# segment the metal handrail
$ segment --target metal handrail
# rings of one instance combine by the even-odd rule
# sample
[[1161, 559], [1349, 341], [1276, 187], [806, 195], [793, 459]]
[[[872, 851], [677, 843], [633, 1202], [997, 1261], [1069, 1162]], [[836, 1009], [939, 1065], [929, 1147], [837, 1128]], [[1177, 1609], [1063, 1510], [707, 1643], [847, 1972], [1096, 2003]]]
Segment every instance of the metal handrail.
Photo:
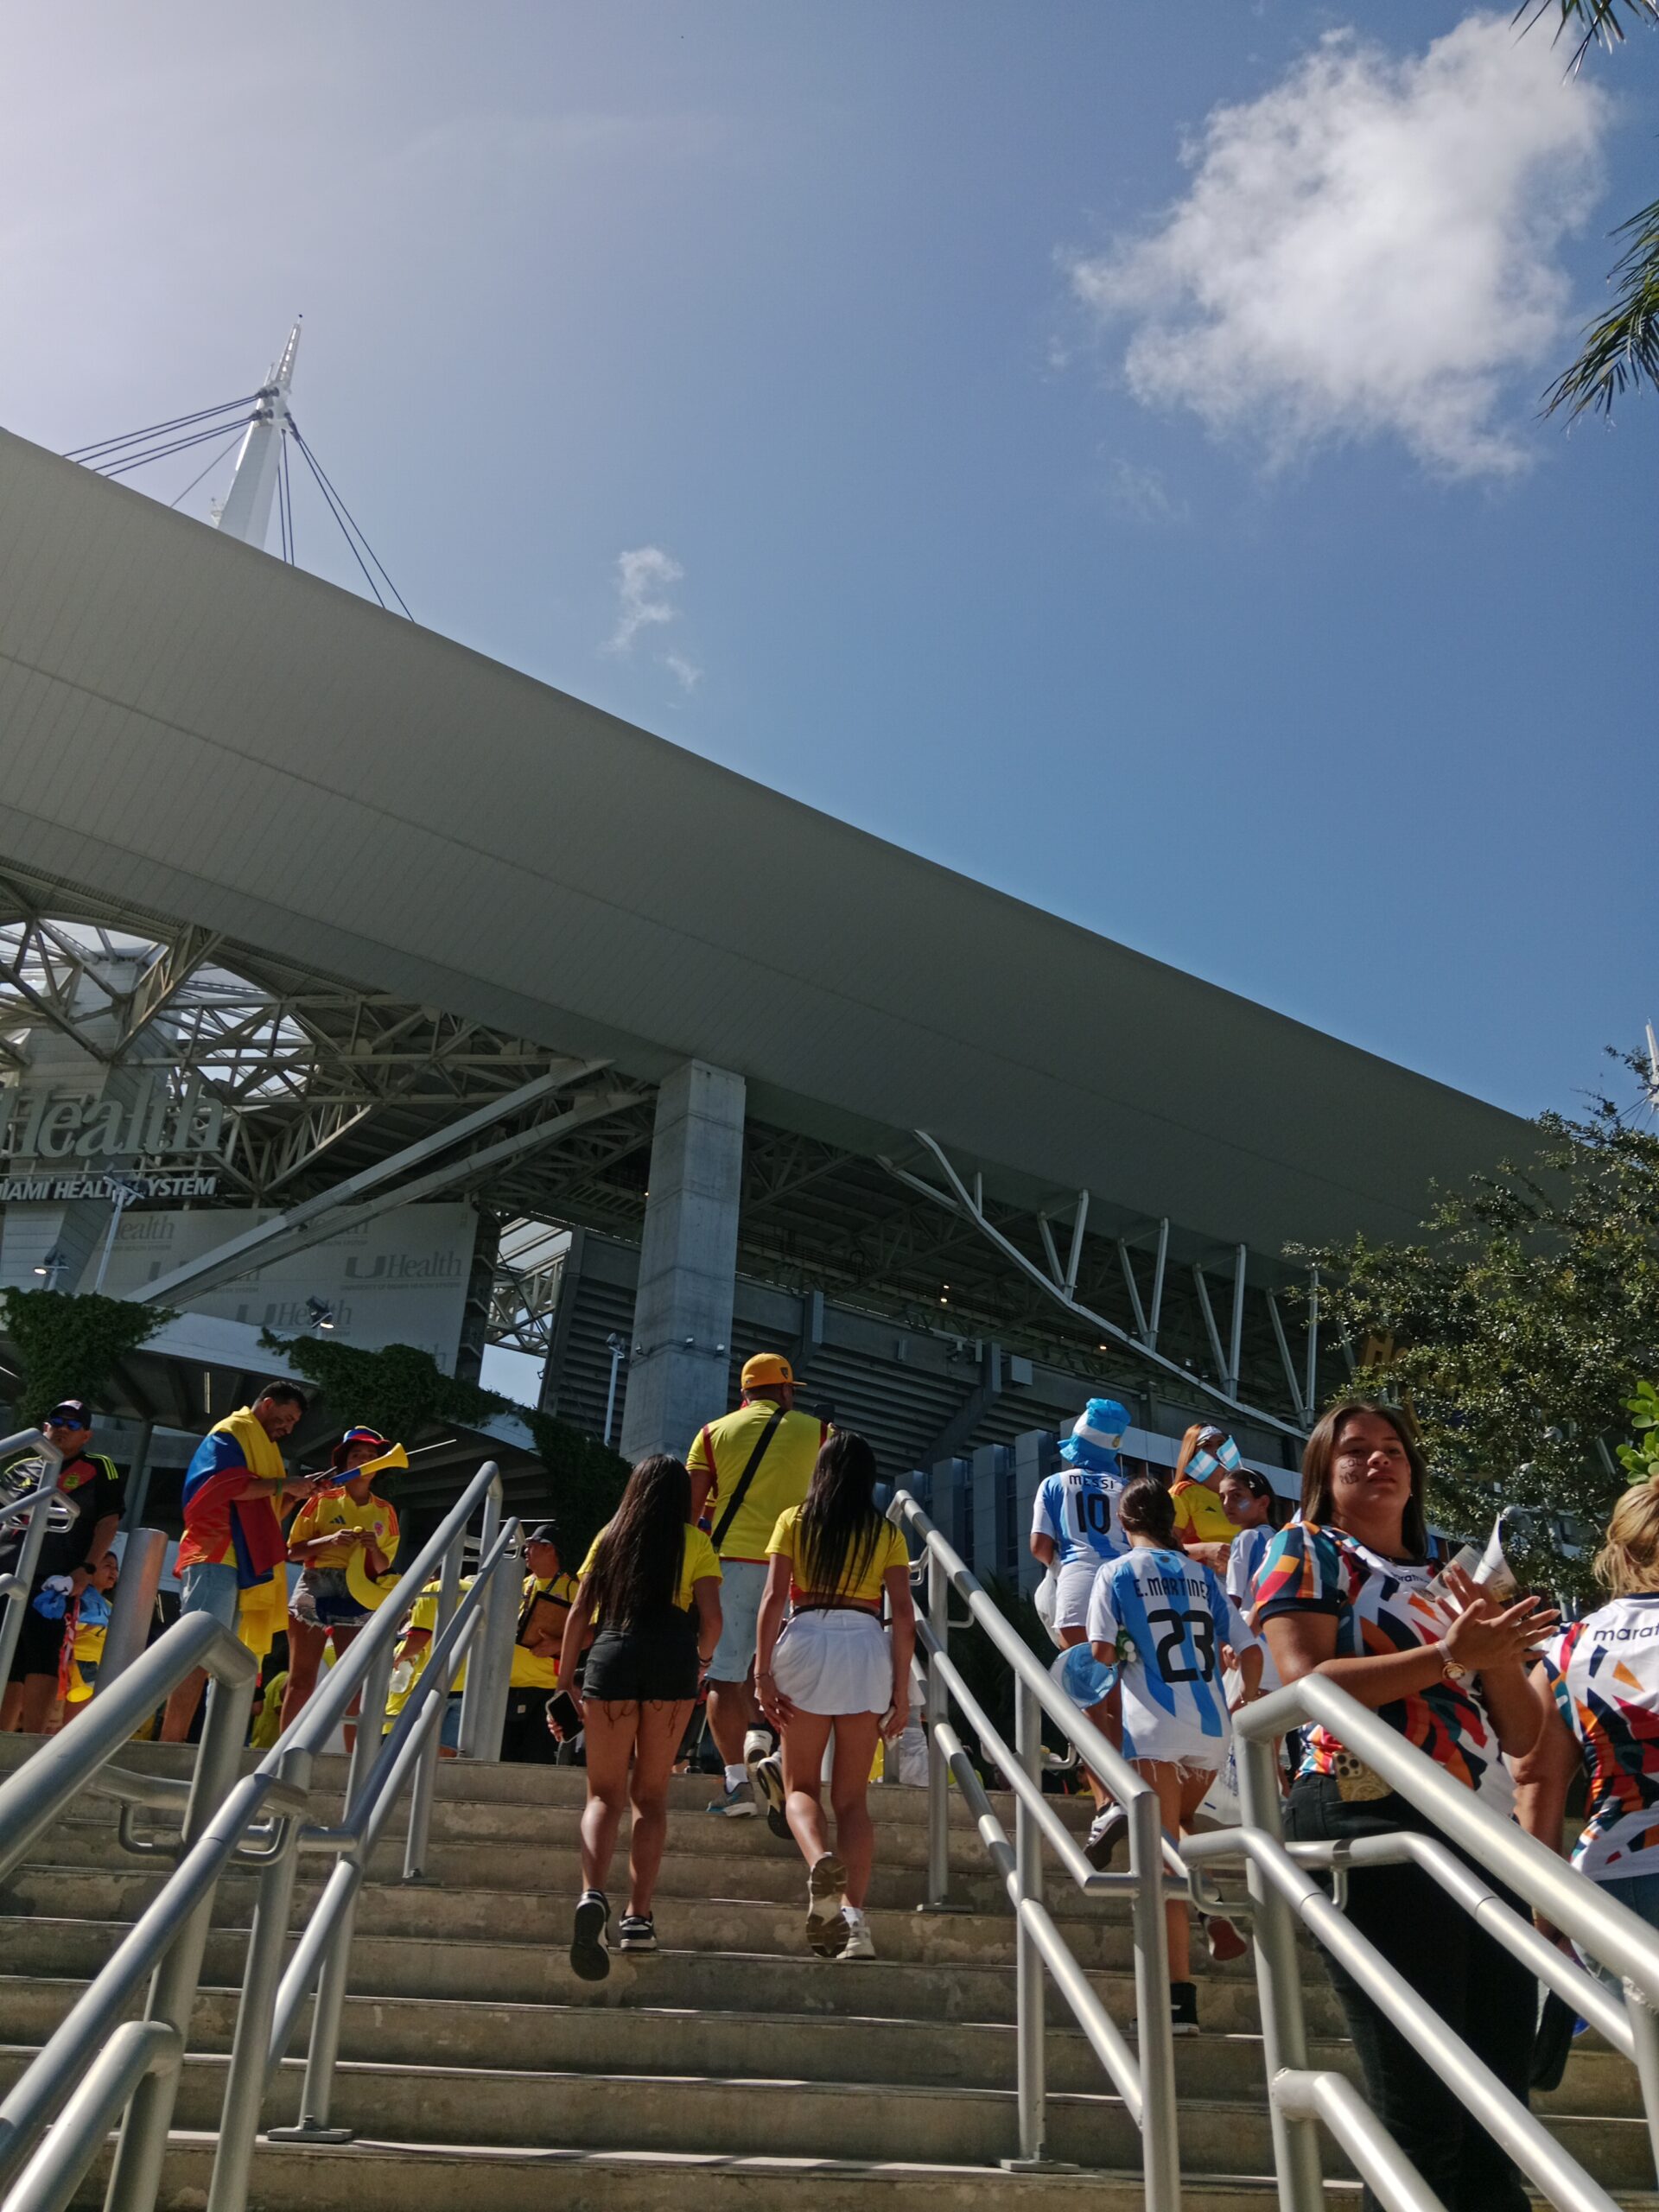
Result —
[[[217, 1884], [229, 1866], [258, 1866], [261, 1873], [209, 2199], [211, 2212], [243, 2212], [277, 2017], [278, 1981], [301, 1848], [309, 1841], [355, 1855], [357, 1878], [327, 1909], [334, 1941], [321, 1958], [306, 2074], [305, 2113], [326, 2119], [348, 1974], [352, 1916], [363, 1861], [401, 1791], [411, 1784], [410, 1843], [429, 1823], [442, 1705], [467, 1647], [480, 1642], [482, 1664], [468, 1685], [476, 1742], [499, 1745], [509, 1671], [501, 1652], [516, 1624], [519, 1591], [505, 1567], [517, 1554], [518, 1522], [502, 1523], [502, 1483], [494, 1463], [486, 1463], [300, 1715], [251, 1774], [236, 1778], [257, 1671], [251, 1656], [218, 1624], [198, 1614], [179, 1621], [127, 1670], [81, 1721], [43, 1748], [0, 1789], [0, 1872], [15, 1861], [80, 1788], [93, 1787], [155, 1805], [155, 1777], [125, 1777], [108, 1761], [171, 1688], [202, 1665], [213, 1679], [176, 1868], [0, 2106], [0, 2187], [22, 2173], [3, 2201], [3, 2212], [63, 2203], [94, 2158], [118, 2111], [125, 2108], [105, 2202], [121, 2212], [153, 2212], [180, 2072], [164, 2037], [121, 2039], [123, 2014], [147, 1974], [153, 1974], [145, 2022], [187, 2037]], [[440, 1565], [439, 1635], [391, 1733], [378, 1734], [400, 1618]], [[362, 1708], [340, 1823], [323, 1829], [305, 1824], [313, 1765], [361, 1690]], [[469, 1589], [459, 1587], [467, 1524], [481, 1505], [493, 1540]], [[302, 1986], [284, 2015], [289, 2032], [308, 1990]], [[323, 2125], [311, 2139], [343, 2139]]]
[[17, 1448], [28, 1446], [47, 1463], [48, 1475], [35, 1489], [0, 1507], [0, 1529], [25, 1519], [27, 1522], [16, 1565], [0, 1581], [0, 1688], [7, 1682], [22, 1628], [23, 1608], [29, 1600], [46, 1532], [46, 1514], [51, 1500], [59, 1496], [56, 1483], [62, 1459], [60, 1450], [38, 1429], [28, 1429], [0, 1440], [0, 1457]]
[[[1007, 2165], [1024, 2171], [1046, 2165], [1045, 1967], [1062, 1995], [1141, 2132], [1146, 2202], [1150, 2212], [1179, 2212], [1180, 2181], [1165, 1908], [1172, 1866], [1187, 1891], [1186, 1870], [1166, 1846], [1157, 1793], [1057, 1683], [912, 1496], [898, 1492], [887, 1516], [918, 1541], [926, 1567], [926, 1609], [918, 1624], [929, 1755], [928, 1909], [948, 1910], [950, 1881], [947, 1776], [953, 1776], [1014, 1910], [1016, 1940], [1016, 2036], [1020, 2155]], [[1046, 1840], [1078, 1888], [1125, 1891], [1130, 1897], [1139, 2034], [1134, 2050], [1105, 2009], [1044, 1904], [1042, 1845]], [[1061, 1729], [1128, 1815], [1128, 1874], [1096, 1874], [1041, 1791], [1043, 1714]], [[948, 1656], [949, 1600], [953, 1590], [1014, 1675], [1017, 1743], [1010, 1749]], [[952, 1695], [975, 1726], [983, 1755], [1002, 1772], [1016, 1798], [1015, 1837], [1011, 1846], [950, 1719]]]
[[[1434, 2192], [1338, 2075], [1309, 2067], [1296, 1930], [1300, 1922], [1345, 1969], [1561, 2212], [1613, 2212], [1613, 2201], [1347, 1918], [1339, 1899], [1348, 1868], [1410, 1861], [1438, 1883], [1493, 1937], [1580, 2009], [1636, 2063], [1650, 2139], [1659, 2158], [1659, 1933], [1491, 1808], [1325, 1675], [1312, 1673], [1244, 1709], [1235, 1719], [1243, 1826], [1183, 1840], [1180, 1855], [1194, 1866], [1243, 1857], [1253, 1902], [1255, 1948], [1281, 2212], [1318, 2212], [1325, 2199], [1317, 2130], [1325, 2124], [1382, 2201], [1399, 2212], [1440, 2212]], [[1275, 1745], [1281, 1734], [1311, 1722], [1323, 1726], [1433, 1824], [1445, 1841], [1408, 1831], [1338, 1845], [1285, 1845]], [[1594, 1956], [1618, 1967], [1625, 1993], [1621, 2033], [1611, 1999], [1476, 1877], [1459, 1853], [1478, 1863]], [[1333, 1897], [1308, 1868], [1328, 1868], [1339, 1894]]]

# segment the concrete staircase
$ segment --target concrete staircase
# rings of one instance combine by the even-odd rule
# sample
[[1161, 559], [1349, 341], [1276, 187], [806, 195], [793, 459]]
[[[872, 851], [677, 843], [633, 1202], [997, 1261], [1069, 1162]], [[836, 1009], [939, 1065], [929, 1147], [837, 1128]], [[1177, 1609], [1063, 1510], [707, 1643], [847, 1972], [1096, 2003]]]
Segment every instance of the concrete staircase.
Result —
[[[845, 1965], [808, 1956], [801, 1936], [805, 1885], [797, 1853], [754, 1821], [707, 1816], [708, 1782], [680, 1781], [657, 1914], [661, 1955], [614, 1961], [606, 1984], [576, 1982], [566, 1961], [582, 1777], [563, 1770], [444, 1767], [428, 1885], [403, 1885], [399, 1849], [379, 1854], [359, 1908], [333, 2120], [359, 2137], [344, 2149], [260, 2145], [250, 2202], [257, 2212], [543, 2212], [551, 2194], [571, 2209], [771, 2207], [810, 2176], [815, 2208], [967, 2212], [1032, 2198], [1127, 2209], [1141, 2202], [1138, 2134], [1051, 1993], [1049, 2152], [1084, 2173], [1010, 2177], [996, 2163], [1015, 2151], [1013, 1935], [976, 1837], [961, 1814], [950, 1842], [962, 1911], [923, 1916], [924, 1805], [919, 1791], [875, 1789], [880, 1869], [871, 1904], [878, 1960]], [[112, 1808], [86, 1798], [0, 1892], [0, 2082], [12, 2082], [164, 1878], [156, 1864], [120, 1852]], [[1190, 2212], [1271, 2205], [1271, 2160], [1253, 1974], [1249, 1961], [1200, 1978], [1201, 2037], [1177, 2044], [1183, 2159]], [[254, 1878], [233, 1872], [223, 1882], [161, 2202], [175, 2212], [204, 2202]], [[1564, 2140], [1621, 2202], [1650, 2188], [1653, 2177], [1631, 2069], [1606, 2050], [1581, 2046], [1546, 2112]], [[1114, 2016], [1133, 2018], [1131, 1960], [1124, 1908], [1062, 1892], [1057, 1878], [1050, 1898]], [[1315, 2063], [1352, 2068], [1334, 2005], [1311, 1953], [1306, 1986]], [[291, 2060], [266, 2111], [270, 2123], [296, 2118], [302, 2068]], [[338, 1808], [340, 1762], [321, 1763], [319, 1817]], [[130, 1764], [181, 1773], [179, 1753], [133, 1746]], [[295, 1923], [315, 1899], [324, 1862], [306, 1861]], [[0, 1774], [22, 1752], [18, 1738], [0, 1738]], [[1338, 2177], [1332, 2202], [1357, 2196]], [[76, 2202], [102, 2202], [92, 2180]]]

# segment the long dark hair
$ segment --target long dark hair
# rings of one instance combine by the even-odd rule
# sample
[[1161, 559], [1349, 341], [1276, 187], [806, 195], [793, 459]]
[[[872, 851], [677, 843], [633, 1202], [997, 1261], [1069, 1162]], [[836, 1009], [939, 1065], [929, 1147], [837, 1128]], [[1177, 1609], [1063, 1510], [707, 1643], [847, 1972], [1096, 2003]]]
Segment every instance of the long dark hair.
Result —
[[820, 1448], [807, 1498], [801, 1509], [797, 1526], [794, 1580], [799, 1589], [830, 1597], [856, 1583], [874, 1557], [884, 1522], [873, 1501], [878, 1466], [871, 1445], [856, 1433], [838, 1430]]
[[1268, 1509], [1265, 1525], [1275, 1530], [1282, 1527], [1287, 1516], [1287, 1507], [1265, 1476], [1255, 1469], [1242, 1465], [1238, 1469], [1223, 1469], [1219, 1484], [1232, 1481], [1243, 1487], [1253, 1499], [1266, 1503]]
[[661, 1452], [641, 1460], [632, 1469], [617, 1511], [598, 1539], [594, 1563], [587, 1579], [592, 1611], [607, 1629], [616, 1629], [664, 1611], [674, 1605], [691, 1507], [690, 1478], [683, 1461]]
[[1126, 1535], [1149, 1535], [1160, 1549], [1175, 1549], [1176, 1504], [1169, 1491], [1154, 1476], [1141, 1476], [1127, 1484], [1118, 1502], [1119, 1522]]
[[1339, 1402], [1325, 1414], [1308, 1438], [1303, 1457], [1300, 1518], [1317, 1526], [1331, 1525], [1334, 1509], [1334, 1461], [1342, 1428], [1350, 1419], [1370, 1414], [1384, 1420], [1395, 1431], [1404, 1448], [1411, 1475], [1410, 1496], [1403, 1512], [1402, 1534], [1404, 1548], [1413, 1560], [1424, 1561], [1429, 1554], [1424, 1499], [1428, 1469], [1402, 1413], [1385, 1404], [1356, 1399]]

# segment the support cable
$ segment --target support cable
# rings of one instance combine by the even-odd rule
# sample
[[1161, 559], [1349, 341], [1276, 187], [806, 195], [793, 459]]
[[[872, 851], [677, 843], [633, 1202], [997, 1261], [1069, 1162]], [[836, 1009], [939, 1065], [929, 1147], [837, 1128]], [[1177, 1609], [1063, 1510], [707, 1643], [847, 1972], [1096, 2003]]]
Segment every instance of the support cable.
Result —
[[280, 480], [287, 512], [288, 541], [287, 558], [291, 565], [297, 565], [293, 500], [289, 468], [288, 429], [285, 423], [280, 451]]
[[[154, 461], [213, 441], [222, 435], [225, 425], [220, 423], [181, 437], [164, 445], [151, 448], [135, 455], [115, 460], [107, 464], [95, 462], [81, 464], [108, 479], [117, 478]], [[238, 425], [234, 435], [239, 438], [243, 434], [243, 426]]]
[[304, 441], [296, 429], [295, 435], [303, 458], [310, 467], [321, 491], [378, 605], [385, 611], [385, 601], [360, 553], [343, 517], [325, 485], [320, 469]]
[[[354, 554], [359, 541], [406, 618], [413, 621], [412, 614], [385, 569], [337, 493], [290, 415], [289, 421], [294, 437], [330, 504], [353, 545]], [[383, 607], [385, 602], [370, 576], [371, 588]], [[359, 554], [359, 563], [367, 578], [370, 572]]]
[[232, 451], [243, 435], [242, 426], [238, 425], [229, 441], [168, 505], [169, 508], [176, 509], [181, 501]]
[[233, 410], [252, 405], [261, 395], [253, 394], [213, 407], [116, 437], [99, 441], [67, 452], [63, 457], [95, 466], [92, 456], [111, 454], [116, 449], [156, 437], [163, 436]]

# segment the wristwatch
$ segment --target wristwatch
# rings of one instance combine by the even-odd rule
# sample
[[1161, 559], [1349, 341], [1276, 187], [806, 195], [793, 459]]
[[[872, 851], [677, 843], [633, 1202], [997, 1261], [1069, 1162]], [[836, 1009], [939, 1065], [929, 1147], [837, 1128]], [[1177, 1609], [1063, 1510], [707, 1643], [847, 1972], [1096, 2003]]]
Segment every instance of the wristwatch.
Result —
[[1443, 1678], [1448, 1681], [1455, 1683], [1466, 1679], [1470, 1673], [1470, 1669], [1454, 1658], [1448, 1656], [1443, 1658]]

